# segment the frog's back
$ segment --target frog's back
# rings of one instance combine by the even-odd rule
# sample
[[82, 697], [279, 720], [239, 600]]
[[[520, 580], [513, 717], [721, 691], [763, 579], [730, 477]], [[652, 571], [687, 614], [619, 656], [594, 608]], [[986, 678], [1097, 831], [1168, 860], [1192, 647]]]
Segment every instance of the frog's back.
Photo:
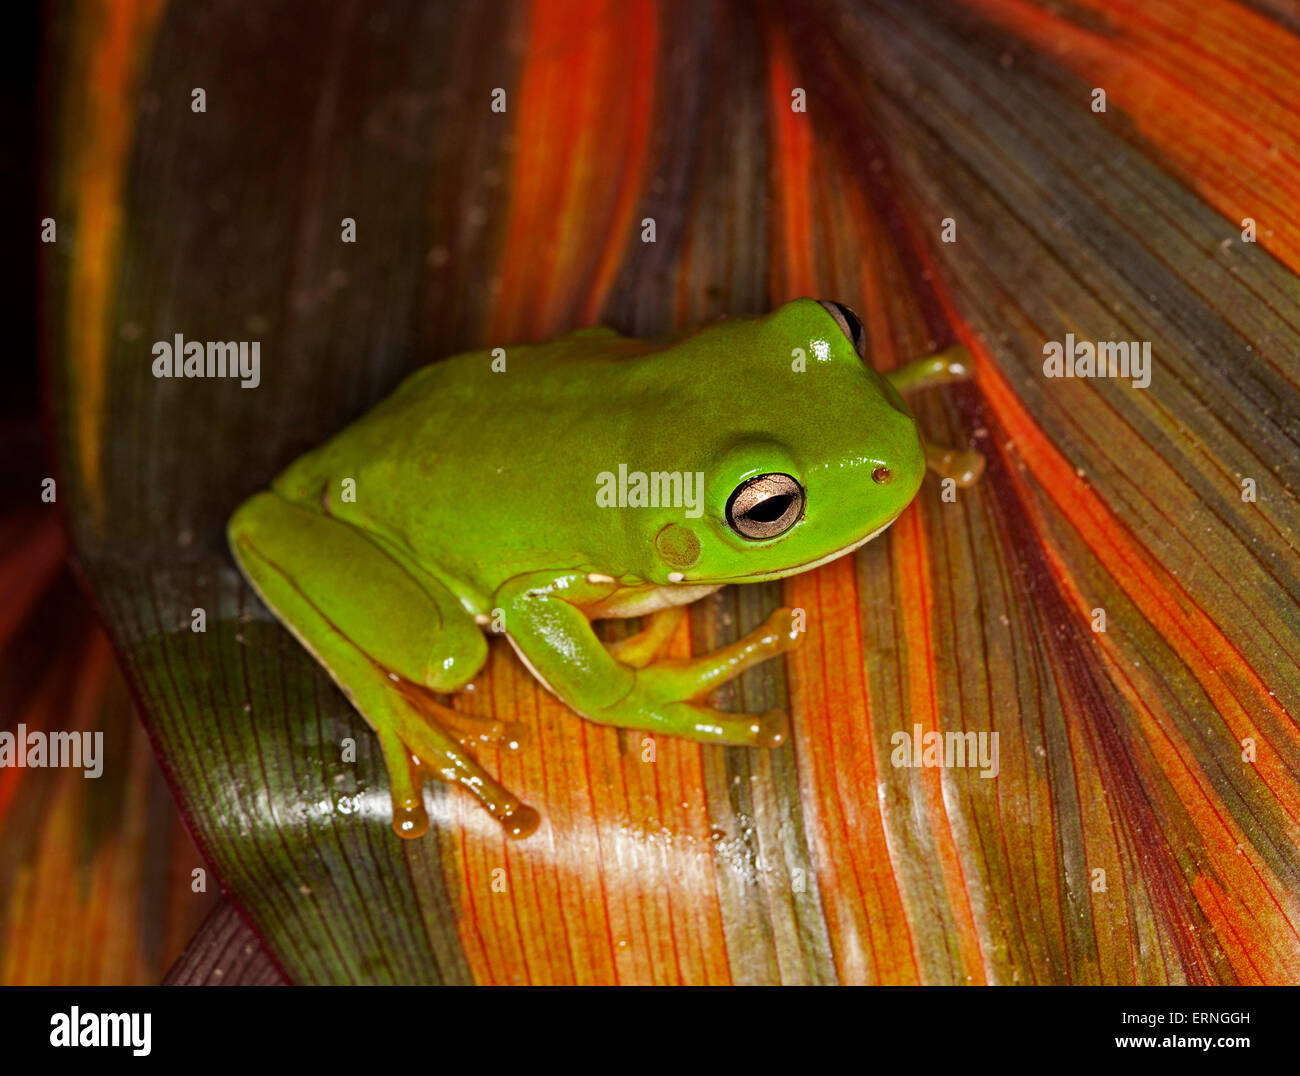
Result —
[[[494, 355], [492, 349], [461, 354], [431, 364], [411, 374], [392, 394], [329, 441], [295, 461], [275, 481], [276, 492], [436, 557], [466, 577], [488, 559], [504, 565], [546, 553], [574, 557], [603, 520], [595, 519], [595, 475], [630, 457], [631, 426], [613, 419], [645, 407], [654, 376], [635, 360], [655, 347], [605, 329], [591, 329], [540, 344], [512, 346]], [[339, 492], [348, 478], [355, 482], [355, 500], [345, 500]]]
[[608, 397], [618, 383], [623, 360], [651, 350], [650, 346], [605, 328], [584, 329], [544, 343], [465, 352], [429, 364], [408, 375], [391, 394], [329, 440], [295, 460], [275, 481], [275, 488], [295, 499], [364, 459], [425, 455], [421, 469], [425, 472], [450, 455], [445, 449], [498, 438], [507, 433], [525, 434], [547, 411], [573, 402], [577, 394]]

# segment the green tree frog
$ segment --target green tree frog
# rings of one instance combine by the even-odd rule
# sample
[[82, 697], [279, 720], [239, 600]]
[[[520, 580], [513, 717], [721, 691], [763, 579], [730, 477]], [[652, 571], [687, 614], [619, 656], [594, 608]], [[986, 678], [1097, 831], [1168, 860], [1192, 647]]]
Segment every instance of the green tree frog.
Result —
[[[514, 737], [512, 726], [470, 717], [438, 700], [469, 686], [487, 659], [486, 631], [502, 632], [537, 681], [584, 718], [602, 724], [720, 744], [774, 747], [787, 737], [786, 715], [723, 712], [707, 704], [711, 690], [796, 645], [801, 635], [791, 609], [777, 609], [760, 628], [732, 644], [692, 659], [659, 659], [688, 604], [729, 584], [778, 579], [808, 570], [855, 550], [890, 526], [917, 494], [927, 463], [964, 486], [978, 478], [982, 456], [925, 446], [899, 391], [969, 376], [969, 357], [959, 347], [881, 376], [867, 361], [863, 324], [842, 304], [799, 298], [765, 316], [728, 318], [663, 343], [643, 342], [604, 328], [580, 330], [550, 342], [462, 354], [427, 366], [407, 378], [392, 395], [332, 439], [293, 462], [271, 485], [242, 504], [229, 521], [228, 540], [241, 570], [274, 614], [320, 662], [374, 730], [388, 768], [396, 833], [413, 838], [427, 830], [422, 783], [430, 775], [466, 787], [515, 837], [531, 834], [541, 817], [487, 774], [466, 749], [471, 743]], [[646, 617], [641, 631], [615, 644], [600, 641], [593, 619]]]

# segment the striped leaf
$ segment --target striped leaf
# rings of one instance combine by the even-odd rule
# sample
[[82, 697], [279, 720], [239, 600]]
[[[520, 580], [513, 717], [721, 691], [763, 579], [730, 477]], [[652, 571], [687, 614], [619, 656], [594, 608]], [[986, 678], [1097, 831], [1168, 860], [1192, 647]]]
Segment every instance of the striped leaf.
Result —
[[[53, 385], [74, 541], [145, 709], [151, 735], [204, 852], [280, 967], [296, 982], [665, 983], [1211, 983], [1300, 981], [1300, 735], [1297, 731], [1300, 485], [1300, 273], [1297, 27], [1268, 4], [974, 1], [934, 6], [891, 0], [751, 5], [542, 1], [504, 6], [115, 4], [77, 9], [62, 28], [58, 166], [52, 177], [61, 238], [49, 267]], [[933, 440], [979, 447], [989, 461], [983, 483], [948, 500], [935, 482], [877, 543], [785, 583], [728, 589], [697, 605], [672, 646], [683, 656], [738, 637], [781, 601], [808, 612], [805, 644], [725, 692], [726, 706], [788, 706], [795, 735], [780, 751], [720, 749], [661, 739], [650, 763], [632, 736], [585, 723], [546, 693], [508, 651], [495, 649], [472, 709], [529, 726], [525, 750], [479, 758], [546, 818], [535, 837], [512, 843], [472, 802], [439, 786], [428, 793], [434, 830], [417, 843], [393, 839], [380, 754], [359, 716], [245, 587], [223, 547], [223, 525], [233, 506], [424, 363], [478, 345], [534, 340], [596, 322], [645, 336], [806, 295], [838, 298], [861, 311], [880, 368], [959, 341], [976, 356], [975, 382], [918, 396], [917, 416]], [[190, 339], [260, 339], [260, 386], [151, 378], [150, 344], [180, 332]], [[1068, 339], [1149, 345], [1151, 379], [1045, 377], [1045, 345]], [[900, 765], [899, 734], [997, 732], [998, 771]], [[357, 763], [338, 761], [343, 737], [358, 740]], [[349, 216], [359, 241], [338, 241]]]

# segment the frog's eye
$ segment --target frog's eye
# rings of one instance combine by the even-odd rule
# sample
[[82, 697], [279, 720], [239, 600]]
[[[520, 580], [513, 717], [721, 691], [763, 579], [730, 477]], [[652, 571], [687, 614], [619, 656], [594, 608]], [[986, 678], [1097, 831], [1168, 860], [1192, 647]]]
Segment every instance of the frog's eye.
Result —
[[860, 320], [854, 312], [846, 306], [834, 301], [821, 300], [820, 303], [831, 315], [852, 344], [859, 357], [865, 359], [865, 335], [863, 326]]
[[726, 523], [733, 531], [742, 537], [753, 540], [773, 538], [786, 532], [802, 517], [804, 504], [804, 491], [795, 479], [784, 473], [771, 473], [752, 478], [738, 486], [729, 498], [726, 509]]

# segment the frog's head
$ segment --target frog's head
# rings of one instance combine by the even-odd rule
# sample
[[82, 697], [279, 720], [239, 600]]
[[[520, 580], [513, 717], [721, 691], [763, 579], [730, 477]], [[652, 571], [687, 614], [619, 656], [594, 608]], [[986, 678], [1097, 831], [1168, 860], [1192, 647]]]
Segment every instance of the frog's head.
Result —
[[887, 528], [918, 493], [925, 470], [924, 452], [913, 418], [899, 394], [867, 361], [864, 328], [852, 311], [838, 303], [798, 299], [761, 318], [725, 319], [673, 347], [674, 384], [695, 373], [694, 389], [681, 394], [681, 414], [663, 415], [677, 432], [684, 470], [704, 475], [696, 513], [655, 520], [653, 579], [670, 583], [746, 582], [791, 576], [854, 550]]

